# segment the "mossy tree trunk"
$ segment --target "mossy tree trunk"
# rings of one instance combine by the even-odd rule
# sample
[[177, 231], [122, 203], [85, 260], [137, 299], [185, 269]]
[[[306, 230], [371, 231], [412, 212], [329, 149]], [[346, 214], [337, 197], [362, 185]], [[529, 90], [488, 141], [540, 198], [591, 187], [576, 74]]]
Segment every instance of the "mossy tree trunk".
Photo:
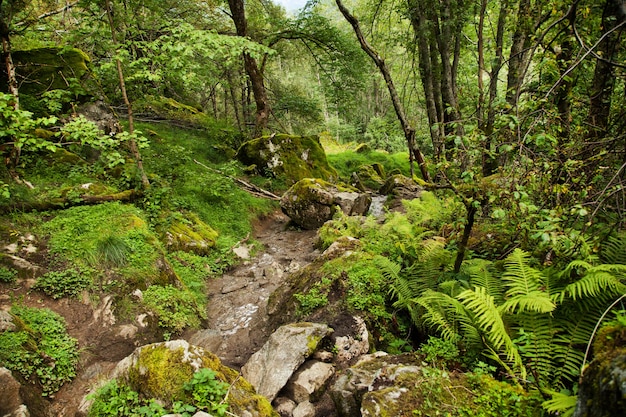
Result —
[[[128, 123], [128, 127], [130, 135], [130, 150], [136, 163], [141, 176], [143, 187], [148, 188], [150, 184], [144, 169], [141, 155], [136, 141], [134, 137], [134, 123], [132, 105], [127, 94], [125, 80], [121, 60], [116, 57], [116, 64], [122, 96], [127, 109]], [[116, 32], [113, 16], [112, 6], [110, 0], [106, 0], [105, 5], [113, 43], [116, 48], [118, 44]]]

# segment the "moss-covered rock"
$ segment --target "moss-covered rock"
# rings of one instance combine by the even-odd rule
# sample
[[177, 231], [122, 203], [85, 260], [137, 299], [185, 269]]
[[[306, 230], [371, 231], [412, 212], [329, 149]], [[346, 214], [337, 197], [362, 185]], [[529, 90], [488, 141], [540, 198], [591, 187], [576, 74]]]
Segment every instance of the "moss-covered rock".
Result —
[[264, 176], [282, 178], [289, 186], [304, 178], [319, 178], [329, 181], [335, 181], [338, 176], [336, 170], [329, 165], [324, 151], [317, 136], [295, 136], [283, 134], [264, 136], [244, 143], [237, 152], [237, 158], [246, 165], [253, 166], [256, 173]]
[[[31, 95], [35, 96], [50, 90], [61, 89], [65, 90], [73, 88], [67, 80], [74, 79], [82, 80], [89, 72], [90, 58], [81, 50], [74, 48], [49, 47], [51, 48], [41, 48], [22, 51], [13, 51], [12, 56], [20, 86], [20, 94]], [[6, 79], [3, 74], [0, 85], [7, 85]]]
[[385, 182], [384, 175], [384, 167], [380, 164], [375, 164], [373, 165], [364, 165], [360, 167], [357, 174], [362, 184], [366, 187], [372, 190], [379, 190], [383, 186]]
[[215, 245], [218, 237], [218, 232], [205, 223], [195, 214], [189, 213], [182, 219], [174, 221], [166, 232], [165, 237], [166, 244], [171, 251], [182, 251], [195, 253], [199, 255], [207, 255]]
[[316, 229], [332, 218], [338, 209], [347, 215], [362, 215], [366, 214], [371, 203], [371, 197], [367, 194], [358, 192], [355, 188], [334, 185], [319, 179], [305, 178], [293, 185], [283, 196], [280, 202], [282, 210], [290, 217], [292, 221], [305, 229]]
[[339, 377], [331, 389], [331, 395], [337, 407], [338, 415], [342, 417], [362, 416], [367, 417], [427, 416], [444, 415], [464, 415], [532, 416], [539, 415], [540, 411], [538, 401], [520, 388], [495, 380], [491, 376], [469, 374], [424, 367], [420, 359], [413, 354], [397, 355], [385, 355], [380, 352], [366, 357]]
[[[182, 339], [167, 342], [151, 344], [136, 349], [131, 355], [120, 361], [112, 373], [111, 378], [137, 392], [141, 398], [152, 398], [169, 408], [175, 401], [191, 404], [192, 400], [189, 393], [183, 387], [186, 383], [190, 382], [194, 373], [204, 368], [212, 369], [215, 373], [215, 378], [229, 385], [228, 398], [229, 412], [235, 415], [247, 415], [255, 417], [279, 417], [266, 398], [256, 393], [253, 387], [236, 371], [223, 365], [217, 356], [199, 347], [191, 345]], [[86, 414], [93, 403], [93, 396], [86, 396], [81, 407], [81, 412]]]
[[584, 372], [579, 389], [577, 405], [574, 417], [606, 417], [622, 415], [626, 409], [626, 326], [618, 321], [602, 328], [596, 337], [594, 344], [594, 359]]

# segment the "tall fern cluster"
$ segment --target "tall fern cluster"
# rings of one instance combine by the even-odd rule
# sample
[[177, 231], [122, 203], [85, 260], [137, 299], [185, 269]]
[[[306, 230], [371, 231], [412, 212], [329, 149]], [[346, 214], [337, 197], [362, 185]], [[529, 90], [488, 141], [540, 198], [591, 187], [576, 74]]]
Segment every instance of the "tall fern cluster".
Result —
[[417, 325], [436, 332], [444, 338], [459, 343], [467, 350], [476, 350], [497, 363], [521, 384], [532, 384], [545, 394], [571, 385], [579, 375], [585, 348], [601, 315], [611, 302], [626, 291], [626, 264], [605, 264], [595, 265], [582, 261], [572, 261], [565, 270], [540, 270], [532, 266], [532, 259], [528, 253], [517, 249], [506, 258], [503, 269], [497, 270], [492, 262], [479, 259], [466, 261], [459, 276], [446, 275], [444, 264], [446, 249], [431, 242], [424, 242], [424, 262], [405, 271], [389, 260], [379, 260], [381, 267], [391, 283], [397, 300], [395, 306], [407, 309]]

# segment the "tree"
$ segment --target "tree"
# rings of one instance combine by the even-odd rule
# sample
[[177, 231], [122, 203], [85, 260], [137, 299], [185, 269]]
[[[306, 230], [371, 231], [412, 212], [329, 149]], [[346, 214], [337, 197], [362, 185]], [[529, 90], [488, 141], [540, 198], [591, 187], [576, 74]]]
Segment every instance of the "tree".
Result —
[[350, 13], [340, 0], [336, 0], [336, 4], [343, 15], [352, 26], [362, 48], [370, 57], [374, 62], [382, 74], [390, 94], [398, 119], [402, 126], [408, 146], [411, 163], [411, 170], [413, 170], [412, 162], [414, 157], [418, 164], [423, 179], [429, 183], [430, 177], [423, 154], [416, 145], [415, 140], [415, 129], [409, 123], [405, 113], [388, 68], [383, 59], [372, 48], [366, 40], [361, 31], [358, 20]]
[[[263, 73], [259, 68], [255, 59], [249, 52], [243, 52], [244, 63], [245, 69], [251, 84], [256, 106], [256, 114], [254, 131], [253, 136], [259, 136], [266, 127], [271, 113], [271, 108], [265, 87]], [[237, 35], [243, 38], [247, 38], [248, 32], [244, 4], [244, 0], [228, 0], [229, 8], [231, 12], [231, 17], [235, 25]]]

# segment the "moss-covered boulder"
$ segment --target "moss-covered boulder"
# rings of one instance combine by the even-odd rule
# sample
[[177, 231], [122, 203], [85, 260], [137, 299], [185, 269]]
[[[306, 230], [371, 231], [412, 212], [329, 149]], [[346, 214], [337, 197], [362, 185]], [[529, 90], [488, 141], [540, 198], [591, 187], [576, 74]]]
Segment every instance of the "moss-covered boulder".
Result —
[[[217, 356], [199, 347], [191, 345], [182, 339], [166, 342], [151, 344], [136, 349], [131, 355], [120, 361], [109, 378], [116, 381], [118, 387], [122, 386], [138, 394], [138, 398], [155, 400], [167, 410], [171, 410], [175, 403], [192, 405], [195, 401], [188, 388], [190, 382], [196, 373], [204, 369], [211, 369], [216, 382], [228, 384], [228, 395], [226, 399], [229, 415], [260, 417], [278, 417], [268, 400], [255, 392], [254, 388], [236, 371], [223, 365]], [[81, 414], [86, 415], [92, 407], [98, 407], [98, 401], [106, 400], [106, 393], [101, 389], [94, 394], [86, 396], [80, 408]]]
[[378, 190], [385, 184], [384, 167], [380, 164], [374, 164], [372, 165], [364, 165], [360, 167], [357, 174], [362, 184], [369, 189], [374, 190]]
[[375, 417], [458, 415], [490, 415], [529, 416], [540, 415], [539, 402], [520, 388], [498, 381], [487, 375], [466, 374], [456, 371], [447, 371], [423, 366], [422, 360], [413, 354], [395, 355], [387, 355], [382, 352], [372, 355], [367, 355], [358, 363], [344, 372], [337, 380], [331, 389], [331, 395], [340, 417]]
[[260, 175], [281, 178], [289, 185], [293, 184], [304, 178], [319, 178], [329, 181], [336, 180], [338, 176], [336, 170], [329, 165], [318, 136], [296, 136], [284, 134], [275, 134], [277, 135], [264, 136], [244, 143], [237, 152], [237, 158], [244, 164], [254, 167], [255, 172]]
[[316, 229], [332, 218], [335, 213], [340, 210], [347, 215], [365, 215], [371, 203], [371, 196], [350, 187], [343, 187], [331, 184], [323, 180], [311, 178], [305, 178], [293, 185], [282, 197], [280, 203], [282, 210], [295, 223], [305, 229]]
[[606, 417], [622, 415], [626, 409], [626, 327], [623, 323], [615, 322], [601, 329], [594, 343], [594, 359], [584, 372], [579, 389], [577, 405], [574, 417]]
[[189, 213], [183, 218], [173, 221], [169, 228], [165, 233], [165, 242], [170, 251], [180, 251], [191, 252], [202, 256], [208, 254], [215, 245], [219, 233], [202, 221], [195, 214]]
[[[81, 50], [74, 48], [49, 47], [20, 51], [12, 51], [12, 58], [16, 68], [16, 74], [20, 87], [20, 94], [36, 96], [46, 91], [58, 89], [66, 90], [74, 88], [70, 83], [71, 79], [81, 80], [89, 74], [90, 58]], [[6, 74], [2, 73], [0, 77], [0, 85], [7, 86]]]

